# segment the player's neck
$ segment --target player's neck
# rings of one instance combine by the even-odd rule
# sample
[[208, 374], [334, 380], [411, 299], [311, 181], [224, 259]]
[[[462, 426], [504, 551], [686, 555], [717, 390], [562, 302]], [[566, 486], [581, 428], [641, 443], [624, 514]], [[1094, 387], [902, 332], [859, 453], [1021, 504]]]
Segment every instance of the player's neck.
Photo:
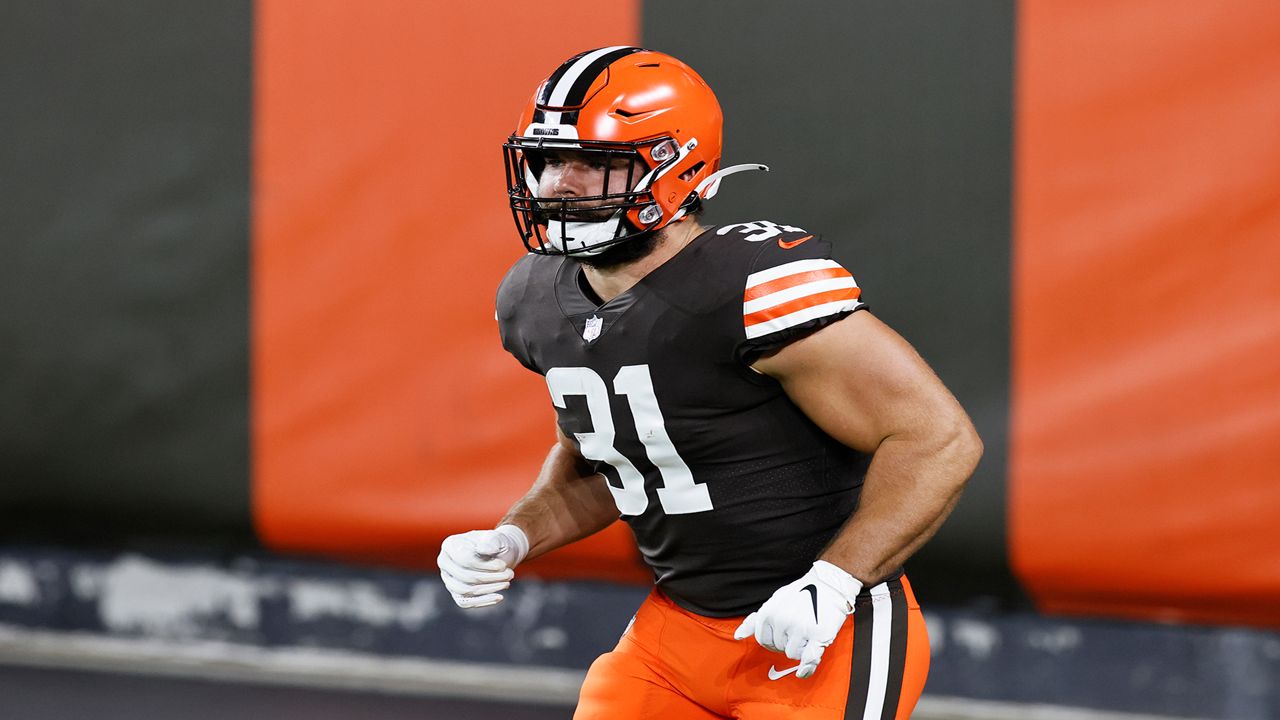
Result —
[[696, 218], [691, 217], [686, 220], [660, 230], [653, 250], [646, 255], [628, 263], [606, 268], [599, 268], [586, 264], [582, 265], [583, 273], [592, 289], [603, 302], [607, 302], [628, 290], [655, 269], [674, 257], [706, 228], [698, 223]]

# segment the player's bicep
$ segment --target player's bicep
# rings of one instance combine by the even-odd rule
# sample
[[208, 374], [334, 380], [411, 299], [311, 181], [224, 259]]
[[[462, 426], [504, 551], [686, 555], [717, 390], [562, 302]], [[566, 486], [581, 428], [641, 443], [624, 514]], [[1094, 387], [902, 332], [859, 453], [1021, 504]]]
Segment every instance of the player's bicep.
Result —
[[849, 446], [872, 453], [886, 437], [945, 432], [954, 423], [967, 421], [956, 400], [908, 342], [869, 312], [856, 312], [784, 347], [772, 355], [757, 360], [751, 367], [780, 381], [791, 400], [826, 433]]

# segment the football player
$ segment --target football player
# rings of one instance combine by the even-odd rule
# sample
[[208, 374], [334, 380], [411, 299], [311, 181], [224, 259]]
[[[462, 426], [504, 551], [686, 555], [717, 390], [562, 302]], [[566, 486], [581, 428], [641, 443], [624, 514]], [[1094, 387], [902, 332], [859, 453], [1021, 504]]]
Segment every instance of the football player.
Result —
[[513, 266], [498, 290], [497, 313], [503, 346], [528, 368], [544, 376], [557, 416], [557, 439], [532, 487], [494, 528], [450, 536], [437, 558], [445, 585], [461, 608], [499, 603], [520, 562], [597, 532], [621, 516], [633, 530], [642, 555], [655, 574], [655, 586], [616, 647], [592, 664], [582, 688], [575, 718], [880, 718], [908, 718], [922, 690], [930, 657], [925, 625], [901, 565], [940, 527], [980, 457], [982, 446], [966, 413], [911, 346], [867, 310], [851, 272], [832, 259], [828, 241], [798, 226], [759, 220], [704, 228], [698, 214], [726, 174], [764, 166], [720, 167], [723, 117], [714, 93], [696, 72], [672, 56], [635, 47], [608, 47], [581, 53], [562, 64], [540, 85], [505, 147], [510, 205], [528, 253]]

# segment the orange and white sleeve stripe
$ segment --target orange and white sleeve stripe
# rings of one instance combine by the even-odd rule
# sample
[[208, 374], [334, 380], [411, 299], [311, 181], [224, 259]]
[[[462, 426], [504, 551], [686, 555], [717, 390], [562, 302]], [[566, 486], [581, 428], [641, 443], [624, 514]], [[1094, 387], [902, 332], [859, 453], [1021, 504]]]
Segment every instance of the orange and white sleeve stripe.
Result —
[[795, 261], [750, 274], [747, 279], [743, 308], [746, 339], [754, 339], [819, 318], [853, 310], [860, 306], [860, 290], [850, 273], [832, 259], [808, 259]]

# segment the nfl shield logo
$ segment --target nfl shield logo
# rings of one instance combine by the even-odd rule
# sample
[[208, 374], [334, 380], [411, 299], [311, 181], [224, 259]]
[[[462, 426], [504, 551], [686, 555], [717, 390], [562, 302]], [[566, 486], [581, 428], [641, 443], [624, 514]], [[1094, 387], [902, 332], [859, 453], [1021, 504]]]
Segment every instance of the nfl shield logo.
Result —
[[603, 323], [602, 317], [592, 316], [586, 320], [583, 336], [584, 341], [591, 342], [600, 335]]

